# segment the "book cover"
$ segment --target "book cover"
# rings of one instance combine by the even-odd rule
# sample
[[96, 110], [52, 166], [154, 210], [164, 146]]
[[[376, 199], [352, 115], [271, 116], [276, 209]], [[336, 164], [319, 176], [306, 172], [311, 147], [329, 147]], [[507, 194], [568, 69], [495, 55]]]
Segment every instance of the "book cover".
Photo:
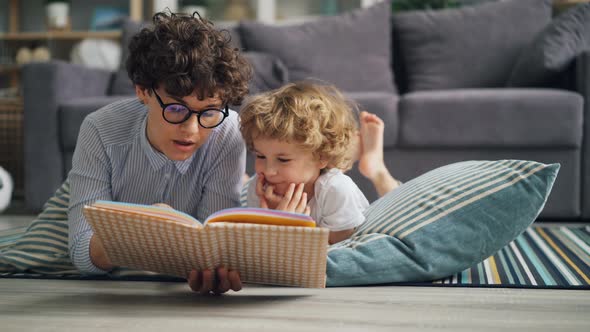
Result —
[[105, 201], [98, 201], [92, 205], [84, 207], [84, 214], [105, 248], [106, 253], [114, 265], [166, 274], [186, 278], [192, 269], [203, 270], [222, 266], [238, 270], [243, 282], [317, 288], [325, 287], [325, 276], [329, 229], [315, 227], [315, 223], [309, 216], [266, 209], [248, 208], [238, 208], [226, 209], [213, 214], [202, 223], [188, 214], [165, 207]]

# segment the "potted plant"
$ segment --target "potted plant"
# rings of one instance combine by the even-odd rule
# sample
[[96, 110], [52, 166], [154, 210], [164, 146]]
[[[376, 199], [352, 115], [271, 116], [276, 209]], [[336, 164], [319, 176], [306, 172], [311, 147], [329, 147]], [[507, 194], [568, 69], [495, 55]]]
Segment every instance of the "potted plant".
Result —
[[46, 0], [45, 5], [47, 20], [48, 30], [68, 30], [70, 27], [69, 11], [70, 9], [70, 0]]
[[392, 0], [392, 10], [395, 12], [399, 11], [418, 10], [426, 10], [430, 9], [432, 10], [450, 8], [455, 8], [460, 6], [461, 4], [459, 0]]
[[181, 0], [180, 3], [181, 12], [192, 15], [194, 12], [198, 12], [201, 17], [206, 17], [207, 15], [207, 8], [209, 4], [209, 0]]

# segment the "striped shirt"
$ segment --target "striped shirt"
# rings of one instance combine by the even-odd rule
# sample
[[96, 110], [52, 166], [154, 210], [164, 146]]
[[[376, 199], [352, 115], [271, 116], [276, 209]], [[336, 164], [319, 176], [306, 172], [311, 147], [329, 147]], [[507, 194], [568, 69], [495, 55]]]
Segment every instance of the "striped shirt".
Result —
[[82, 273], [107, 273], [92, 264], [89, 254], [89, 245], [93, 232], [82, 213], [83, 206], [100, 199], [143, 204], [165, 203], [202, 221], [213, 212], [230, 207], [238, 206], [242, 175], [245, 170], [246, 149], [239, 131], [237, 112], [232, 111], [221, 125], [213, 129], [206, 142], [189, 158], [183, 161], [172, 161], [152, 147], [146, 138], [147, 108], [136, 99], [127, 99], [106, 106], [86, 117], [81, 126], [72, 162], [72, 168], [68, 176], [71, 188], [71, 196], [68, 214], [69, 226], [69, 251], [74, 264]]

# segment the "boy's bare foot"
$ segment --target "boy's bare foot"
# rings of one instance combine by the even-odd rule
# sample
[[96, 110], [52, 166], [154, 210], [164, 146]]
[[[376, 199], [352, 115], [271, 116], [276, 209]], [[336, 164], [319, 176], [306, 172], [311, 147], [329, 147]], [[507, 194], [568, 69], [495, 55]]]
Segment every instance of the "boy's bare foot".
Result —
[[360, 115], [360, 154], [358, 167], [361, 174], [368, 178], [373, 184], [377, 192], [380, 197], [399, 186], [400, 182], [392, 177], [384, 162], [383, 151], [383, 143], [384, 123], [379, 117], [371, 113], [363, 111]]
[[363, 111], [360, 115], [360, 148], [359, 165], [358, 165], [360, 173], [369, 179], [374, 180], [380, 172], [387, 171], [383, 158], [383, 140], [384, 124], [382, 120], [374, 114]]

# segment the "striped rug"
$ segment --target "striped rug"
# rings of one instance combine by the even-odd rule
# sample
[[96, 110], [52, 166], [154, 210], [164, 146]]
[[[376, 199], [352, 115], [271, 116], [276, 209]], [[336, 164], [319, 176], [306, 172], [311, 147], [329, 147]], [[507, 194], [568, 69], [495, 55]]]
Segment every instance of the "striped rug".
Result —
[[[590, 289], [590, 226], [537, 226], [529, 228], [515, 240], [495, 254], [482, 262], [471, 268], [449, 277], [431, 282], [409, 283], [398, 283], [397, 285], [427, 286], [525, 288]], [[74, 274], [60, 275], [49, 275], [18, 273], [0, 273], [0, 277], [19, 278], [100, 279], [125, 280], [152, 280], [181, 281], [181, 279], [162, 276], [127, 270], [120, 270], [109, 276], [82, 276]], [[0, 231], [0, 249], [11, 243], [24, 233], [26, 226], [12, 229]]]
[[469, 286], [529, 288], [583, 288], [590, 289], [590, 227], [548, 227], [537, 226], [529, 228], [515, 240], [494, 255], [473, 267], [457, 274], [434, 282], [435, 285], [461, 286]]

